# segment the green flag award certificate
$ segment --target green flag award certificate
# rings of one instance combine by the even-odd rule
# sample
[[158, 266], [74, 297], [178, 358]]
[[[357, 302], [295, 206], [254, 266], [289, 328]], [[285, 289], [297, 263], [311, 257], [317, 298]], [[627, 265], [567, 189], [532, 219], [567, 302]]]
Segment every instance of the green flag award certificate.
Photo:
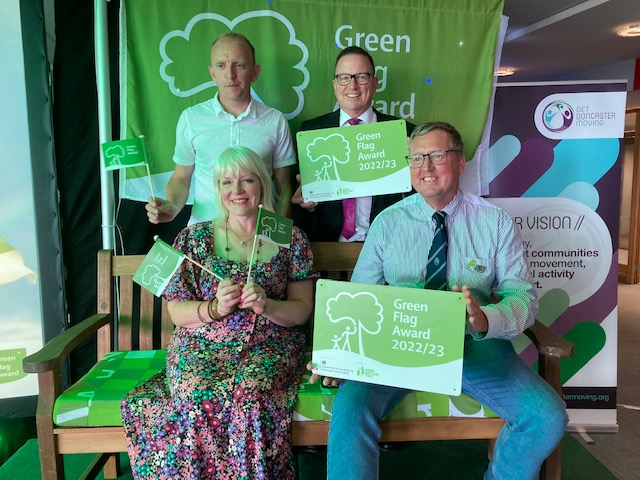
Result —
[[461, 391], [466, 306], [462, 292], [440, 291], [354, 283], [320, 279], [317, 283], [316, 292], [312, 362], [316, 373], [333, 377], [457, 396]]
[[346, 128], [340, 127], [297, 132], [297, 140], [303, 200], [318, 202], [392, 193], [409, 192], [411, 188], [409, 169], [405, 159], [408, 154], [407, 146], [406, 123], [403, 119], [392, 121], [358, 125]]

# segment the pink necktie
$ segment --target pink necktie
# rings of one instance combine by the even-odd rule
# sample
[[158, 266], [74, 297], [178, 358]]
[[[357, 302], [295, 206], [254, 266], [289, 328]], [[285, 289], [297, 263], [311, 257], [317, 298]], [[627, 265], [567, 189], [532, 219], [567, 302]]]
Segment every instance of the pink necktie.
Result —
[[[342, 218], [343, 222], [341, 231], [341, 235], [346, 239], [350, 238], [354, 235], [356, 230], [355, 225], [355, 198], [350, 198], [342, 200]], [[360, 118], [350, 118], [347, 123], [352, 126], [361, 123]]]
[[341, 235], [346, 239], [351, 238], [355, 233], [355, 198], [342, 199], [342, 220], [343, 222], [341, 231]]

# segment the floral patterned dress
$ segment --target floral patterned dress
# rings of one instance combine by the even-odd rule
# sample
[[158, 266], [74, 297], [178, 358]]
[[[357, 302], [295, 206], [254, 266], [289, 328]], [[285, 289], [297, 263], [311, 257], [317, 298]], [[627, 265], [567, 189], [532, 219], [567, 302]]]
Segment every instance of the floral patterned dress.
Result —
[[[236, 311], [222, 321], [195, 328], [176, 327], [168, 346], [166, 370], [157, 374], [129, 393], [120, 404], [133, 476], [139, 479], [289, 479], [294, 477], [290, 440], [290, 424], [300, 378], [303, 372], [304, 334], [301, 327], [287, 328], [276, 325], [249, 309]], [[253, 272], [254, 281], [264, 288], [269, 298], [285, 301], [287, 283], [319, 277], [312, 269], [312, 253], [304, 232], [294, 227], [290, 249], [279, 248], [279, 252], [267, 263], [258, 263]], [[177, 237], [174, 246], [219, 275], [240, 282], [246, 282], [248, 266], [215, 256], [211, 223], [199, 223], [186, 228]], [[184, 261], [163, 294], [170, 301], [207, 300], [215, 298], [218, 280], [189, 261]]]

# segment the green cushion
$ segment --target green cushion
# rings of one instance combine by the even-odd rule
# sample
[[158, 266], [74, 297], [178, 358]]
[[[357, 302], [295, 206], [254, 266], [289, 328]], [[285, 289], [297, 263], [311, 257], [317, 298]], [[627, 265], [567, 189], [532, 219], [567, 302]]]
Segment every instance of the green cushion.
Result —
[[[413, 391], [404, 397], [387, 418], [392, 419], [398, 419], [415, 418], [431, 416], [435, 417], [450, 416], [483, 417], [496, 417], [497, 415], [491, 411], [482, 407], [478, 402], [467, 395], [463, 394], [457, 397], [434, 393]], [[321, 420], [330, 420], [333, 401], [337, 388], [324, 388], [318, 383], [312, 384], [308, 383], [309, 376], [305, 376], [301, 385], [294, 413], [294, 420], [298, 421]]]
[[[127, 351], [109, 353], [75, 384], [64, 392], [57, 401], [54, 408], [54, 423], [61, 426], [121, 426], [120, 409], [120, 400], [133, 388], [164, 368], [166, 353], [163, 349], [152, 351]], [[411, 392], [399, 403], [388, 417], [398, 419], [431, 416], [457, 416], [496, 417], [493, 412], [483, 409], [480, 404], [465, 394], [456, 397], [425, 392]], [[334, 396], [337, 390], [322, 387], [319, 383], [308, 384], [309, 375], [304, 375], [294, 413], [295, 421], [322, 420], [330, 420]]]
[[102, 359], [84, 376], [75, 384], [65, 391], [58, 399], [55, 404], [53, 418], [54, 423], [61, 426], [116, 426], [121, 425], [120, 409], [120, 402], [123, 397], [136, 386], [143, 382], [165, 367], [166, 359], [166, 350], [152, 350], [150, 351], [122, 351], [109, 353]]

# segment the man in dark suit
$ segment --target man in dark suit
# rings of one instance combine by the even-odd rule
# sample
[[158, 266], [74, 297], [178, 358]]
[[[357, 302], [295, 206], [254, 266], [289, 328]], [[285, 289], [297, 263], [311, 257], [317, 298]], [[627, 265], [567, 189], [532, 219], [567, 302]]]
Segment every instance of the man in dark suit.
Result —
[[[353, 46], [344, 49], [337, 56], [332, 84], [340, 108], [333, 112], [302, 122], [300, 130], [311, 130], [334, 127], [394, 120], [398, 118], [376, 111], [372, 106], [372, 99], [378, 84], [373, 59], [367, 51], [359, 47]], [[345, 201], [332, 201], [319, 203], [303, 201], [299, 187], [292, 199], [294, 206], [294, 222], [305, 231], [311, 241], [364, 241], [370, 224], [382, 210], [403, 198], [403, 194], [392, 194], [358, 198], [348, 207]], [[351, 214], [347, 213], [346, 208], [354, 208], [354, 225], [346, 225]], [[407, 123], [407, 137], [411, 132], [415, 125]]]

